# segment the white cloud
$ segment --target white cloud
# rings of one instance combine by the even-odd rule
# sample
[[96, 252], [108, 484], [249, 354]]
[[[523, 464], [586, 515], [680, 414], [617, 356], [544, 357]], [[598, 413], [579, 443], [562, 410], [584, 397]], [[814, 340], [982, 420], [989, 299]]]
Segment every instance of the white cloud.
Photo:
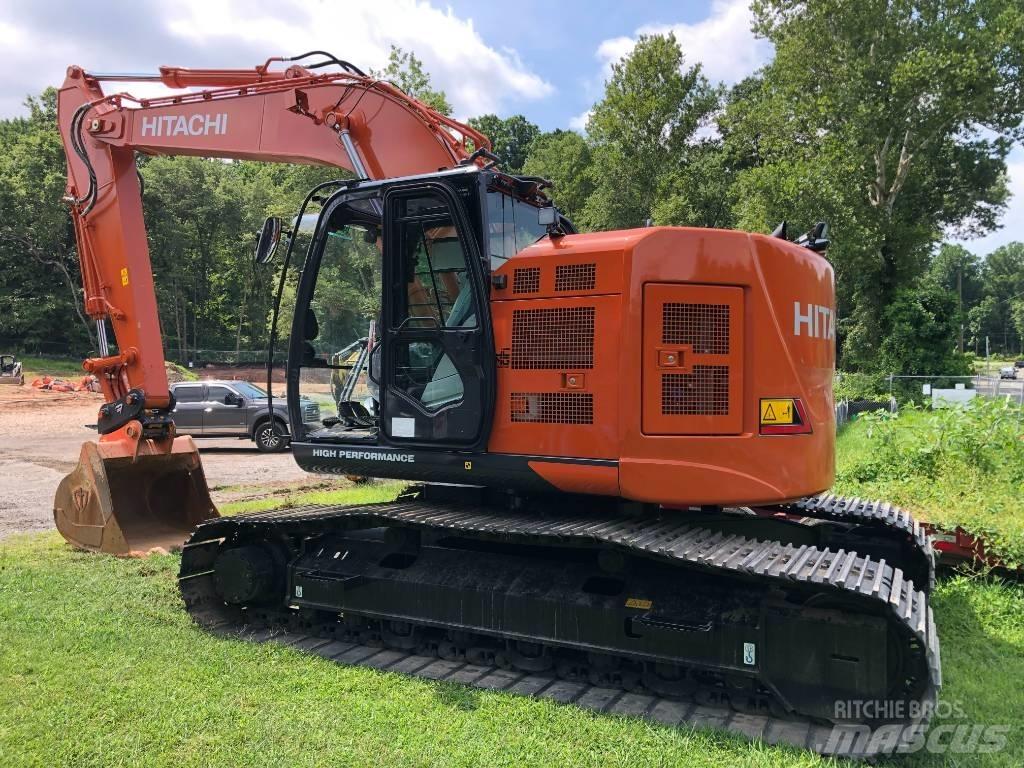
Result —
[[581, 132], [586, 130], [587, 123], [588, 123], [592, 113], [592, 109], [588, 109], [580, 114], [572, 117], [569, 120], [569, 128], [573, 130]]
[[[0, 74], [0, 117], [21, 113], [23, 96], [63, 82], [65, 66], [74, 63], [95, 71], [154, 71], [161, 64], [201, 67], [245, 67], [260, 63], [269, 56], [298, 54], [311, 49], [326, 49], [366, 70], [385, 66], [391, 43], [416, 54], [431, 75], [433, 84], [446, 92], [457, 116], [501, 111], [506, 99], [539, 99], [553, 94], [554, 87], [522, 62], [514, 50], [489, 46], [475, 29], [471, 20], [459, 18], [451, 9], [439, 9], [426, 0], [378, 0], [371, 4], [285, 0], [185, 0], [179, 3], [141, 2], [129, 7], [106, 0], [95, 0], [86, 16], [68, 0], [39, 4], [27, 2], [19, 9], [0, 7], [0, 41], [5, 44], [5, 75]], [[129, 90], [142, 92], [143, 87], [132, 85]]]
[[1024, 148], [1016, 147], [1007, 160], [1008, 185], [1011, 196], [1006, 210], [1001, 219], [1002, 227], [983, 237], [971, 240], [961, 240], [957, 241], [972, 252], [980, 256], [986, 256], [998, 247], [1014, 241], [1024, 242]]
[[728, 84], [736, 83], [768, 62], [774, 50], [768, 41], [756, 38], [750, 30], [752, 18], [748, 0], [714, 0], [709, 17], [695, 23], [650, 24], [639, 27], [633, 37], [618, 37], [605, 40], [599, 45], [596, 55], [603, 65], [606, 77], [612, 65], [631, 51], [639, 35], [662, 35], [673, 32], [686, 58], [687, 65], [702, 63], [705, 76], [713, 82], [723, 81]]

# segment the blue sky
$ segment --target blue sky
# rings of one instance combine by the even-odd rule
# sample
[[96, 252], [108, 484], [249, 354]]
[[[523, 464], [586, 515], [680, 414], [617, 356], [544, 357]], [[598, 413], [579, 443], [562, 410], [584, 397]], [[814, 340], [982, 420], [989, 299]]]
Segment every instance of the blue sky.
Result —
[[[86, 7], [72, 0], [5, 0], [0, 7], [0, 118], [20, 114], [25, 95], [62, 81], [66, 66], [73, 63], [94, 71], [152, 71], [160, 64], [231, 67], [256, 65], [271, 55], [288, 55], [315, 48], [327, 49], [365, 68], [383, 67], [391, 43], [415, 52], [452, 103], [457, 118], [493, 111], [503, 116], [520, 112], [546, 130], [557, 128], [584, 129], [588, 109], [599, 97], [611, 64], [630, 51], [638, 34], [674, 31], [689, 62], [701, 62], [709, 79], [733, 84], [771, 59], [771, 45], [752, 36], [747, 0], [644, 0], [597, 2], [578, 0], [517, 0], [507, 3], [460, 0], [247, 0], [93, 0]], [[1009, 183], [1014, 196], [1001, 230], [964, 245], [982, 255], [1010, 240], [1024, 240], [1024, 150], [1018, 147], [1009, 159]], [[136, 95], [153, 95], [153, 85], [130, 86]]]
[[[544, 75], [557, 89], [555, 97], [538, 100], [519, 98], [509, 101], [505, 108], [511, 113], [523, 112], [544, 129], [566, 128], [574, 118], [584, 113], [601, 95], [608, 57], [599, 53], [603, 44], [625, 38], [634, 38], [637, 31], [644, 27], [695, 26], [708, 19], [712, 12], [710, 0], [694, 2], [671, 2], [667, 0], [647, 0], [601, 4], [579, 0], [560, 2], [526, 0], [509, 5], [504, 3], [483, 3], [458, 0], [449, 4], [457, 14], [470, 16], [482, 36], [498, 45], [514, 49], [527, 67]], [[770, 51], [764, 43], [757, 44], [745, 28], [739, 28], [734, 36], [736, 43], [747, 38], [751, 44]], [[510, 6], [516, 8], [517, 13], [509, 13]]]

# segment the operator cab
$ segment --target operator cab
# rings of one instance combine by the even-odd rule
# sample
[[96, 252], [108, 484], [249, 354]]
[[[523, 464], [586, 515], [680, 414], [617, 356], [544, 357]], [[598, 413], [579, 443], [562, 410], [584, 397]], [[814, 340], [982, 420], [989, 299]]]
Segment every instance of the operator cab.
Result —
[[[287, 383], [293, 450], [299, 463], [310, 469], [310, 460], [339, 456], [330, 446], [359, 446], [363, 460], [376, 448], [394, 459], [396, 450], [435, 449], [457, 452], [483, 452], [494, 417], [495, 357], [489, 302], [490, 273], [522, 249], [545, 236], [557, 220], [564, 232], [572, 229], [540, 191], [539, 180], [514, 178], [473, 166], [430, 175], [382, 182], [347, 182], [324, 199], [301, 264], [292, 306], [286, 291], [281, 316], [293, 316], [288, 352]], [[299, 411], [311, 399], [320, 406], [320, 425], [304, 424]], [[331, 468], [316, 460], [318, 471]]]

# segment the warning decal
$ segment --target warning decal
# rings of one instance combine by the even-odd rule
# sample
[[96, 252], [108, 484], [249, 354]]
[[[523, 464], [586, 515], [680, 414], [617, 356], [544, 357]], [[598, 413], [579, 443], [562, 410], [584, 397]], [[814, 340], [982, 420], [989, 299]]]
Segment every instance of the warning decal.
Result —
[[793, 400], [789, 399], [762, 399], [760, 402], [760, 423], [763, 425], [790, 425], [795, 423], [794, 412], [795, 414]]

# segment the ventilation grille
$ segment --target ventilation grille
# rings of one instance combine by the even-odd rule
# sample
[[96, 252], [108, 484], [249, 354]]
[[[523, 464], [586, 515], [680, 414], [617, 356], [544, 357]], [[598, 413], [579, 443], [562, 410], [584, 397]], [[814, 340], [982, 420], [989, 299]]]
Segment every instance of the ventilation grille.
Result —
[[594, 331], [595, 307], [561, 307], [546, 309], [513, 311], [511, 359], [511, 369], [589, 369], [593, 367]]
[[694, 354], [729, 354], [730, 319], [729, 306], [725, 304], [683, 303], [664, 303], [663, 308], [663, 318], [662, 343], [668, 344], [691, 345]]
[[555, 291], [583, 291], [594, 290], [596, 283], [596, 264], [591, 263], [587, 264], [578, 264], [560, 265], [556, 267], [555, 286]]
[[531, 267], [529, 268], [518, 268], [513, 271], [513, 294], [537, 293], [540, 288], [540, 267]]
[[692, 374], [662, 374], [662, 413], [668, 415], [719, 416], [729, 414], [729, 366], [694, 365]]
[[549, 423], [572, 424], [593, 424], [593, 394], [587, 393], [550, 392], [552, 393], [512, 393], [510, 403], [510, 414], [512, 423]]

